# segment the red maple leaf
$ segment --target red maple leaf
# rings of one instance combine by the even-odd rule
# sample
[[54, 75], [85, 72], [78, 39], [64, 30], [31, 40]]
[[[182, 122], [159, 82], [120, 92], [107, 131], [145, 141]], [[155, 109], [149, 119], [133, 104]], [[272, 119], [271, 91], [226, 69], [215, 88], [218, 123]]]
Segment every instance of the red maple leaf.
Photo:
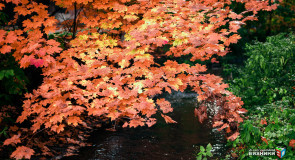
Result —
[[31, 59], [30, 61], [31, 65], [35, 65], [36, 69], [37, 68], [43, 64], [44, 60], [42, 59]]
[[289, 145], [290, 147], [295, 148], [295, 139], [291, 139], [293, 140], [290, 140]]

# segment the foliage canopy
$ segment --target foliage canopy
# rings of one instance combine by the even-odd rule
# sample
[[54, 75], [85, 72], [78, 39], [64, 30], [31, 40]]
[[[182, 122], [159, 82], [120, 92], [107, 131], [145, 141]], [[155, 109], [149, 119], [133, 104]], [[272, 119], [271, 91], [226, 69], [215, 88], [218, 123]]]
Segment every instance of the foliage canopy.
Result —
[[[33, 148], [38, 148], [47, 155], [49, 150], [45, 145], [36, 145], [23, 134], [35, 134], [43, 130], [50, 134], [59, 134], [67, 132], [66, 127], [87, 127], [87, 117], [94, 116], [102, 119], [106, 118], [116, 122], [125, 119], [123, 127], [152, 126], [157, 120], [151, 116], [159, 112], [167, 123], [176, 123], [166, 114], [173, 110], [169, 102], [164, 99], [155, 100], [152, 96], [173, 90], [184, 91], [189, 85], [198, 95], [198, 99], [201, 103], [206, 100], [216, 100], [220, 108], [214, 119], [214, 127], [221, 126], [220, 130], [227, 128], [228, 138], [234, 140], [240, 132], [231, 128], [232, 124], [242, 122], [240, 114], [246, 111], [240, 106], [244, 103], [240, 99], [225, 89], [228, 87], [220, 77], [209, 74], [204, 74], [206, 67], [199, 64], [192, 66], [185, 64], [179, 64], [175, 61], [169, 60], [162, 67], [155, 62], [154, 51], [166, 44], [171, 45], [170, 50], [163, 55], [178, 57], [184, 55], [192, 54], [191, 61], [211, 59], [213, 55], [223, 56], [229, 51], [225, 48], [232, 43], [236, 43], [240, 37], [236, 31], [247, 21], [256, 19], [255, 15], [261, 10], [269, 11], [276, 8], [277, 4], [271, 5], [266, 1], [246, 0], [235, 0], [245, 6], [245, 11], [237, 14], [230, 9], [231, 0], [220, 1], [216, 0], [194, 0], [190, 1], [178, 0], [149, 0], [56, 0], [50, 1], [57, 7], [65, 9], [73, 14], [73, 18], [61, 21], [49, 12], [48, 6], [38, 1], [16, 0], [7, 0], [0, 3], [0, 9], [4, 9], [7, 3], [14, 3], [15, 18], [8, 25], [13, 25], [20, 21], [22, 26], [14, 30], [0, 29], [0, 54], [7, 54], [11, 52], [22, 69], [32, 65], [42, 68], [44, 77], [42, 85], [31, 93], [25, 94], [26, 99], [23, 105], [23, 111], [17, 122], [23, 123], [26, 119], [32, 123], [30, 130], [22, 130], [21, 134], [5, 141], [5, 145], [12, 145], [20, 139], [27, 146], [18, 146], [11, 156], [15, 158], [30, 158], [34, 153]], [[55, 38], [49, 38], [49, 34], [57, 31], [57, 29], [66, 30], [73, 34], [64, 38], [64, 45]], [[206, 117], [207, 109], [204, 105], [194, 111], [201, 121]]]

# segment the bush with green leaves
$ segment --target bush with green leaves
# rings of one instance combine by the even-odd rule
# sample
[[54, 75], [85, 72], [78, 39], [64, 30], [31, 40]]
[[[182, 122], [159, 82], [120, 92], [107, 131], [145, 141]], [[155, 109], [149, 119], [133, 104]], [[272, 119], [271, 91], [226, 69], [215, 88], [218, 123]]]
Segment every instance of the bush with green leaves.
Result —
[[213, 146], [209, 143], [205, 149], [203, 146], [200, 146], [200, 150], [199, 153], [196, 154], [196, 159], [199, 160], [207, 160], [207, 157], [211, 157], [214, 155], [211, 153], [212, 147]]
[[16, 62], [14, 58], [11, 54], [7, 54], [5, 55], [0, 55], [0, 107], [4, 105], [14, 105], [16, 101], [16, 95], [22, 96], [23, 93], [27, 92], [26, 84], [28, 83], [28, 79], [23, 71]]
[[240, 134], [235, 141], [228, 141], [227, 145], [230, 149], [231, 153], [226, 156], [229, 157], [237, 157], [240, 159], [273, 159], [278, 156], [249, 156], [249, 149], [274, 149], [277, 147], [281, 147], [286, 148], [286, 154], [283, 159], [293, 159], [295, 156], [294, 149], [289, 144], [295, 140], [295, 111], [293, 94], [294, 96], [295, 76], [295, 35], [291, 33], [292, 34], [280, 34], [275, 36], [267, 37], [266, 42], [254, 42], [256, 43], [246, 45], [246, 54], [248, 58], [245, 63], [245, 67], [239, 67], [231, 65], [227, 65], [225, 70], [226, 74], [231, 73], [233, 76], [233, 80], [229, 80], [230, 88], [236, 95], [241, 97], [245, 104], [244, 108], [248, 108], [247, 119], [239, 126]]
[[288, 101], [277, 101], [277, 102], [260, 106], [255, 106], [255, 110], [250, 110], [249, 117], [250, 118], [245, 121], [239, 126], [240, 130], [240, 134], [235, 141], [228, 141], [227, 146], [233, 149], [231, 155], [235, 154], [241, 159], [273, 159], [278, 157], [276, 156], [249, 156], [249, 149], [274, 149], [277, 147], [281, 147], [286, 148], [286, 154], [283, 159], [290, 160], [294, 159], [295, 155], [294, 149], [289, 145], [291, 140], [295, 140], [295, 108], [290, 108]]
[[289, 100], [294, 105], [293, 99], [291, 95], [294, 95], [294, 89], [291, 88], [295, 85], [294, 81], [295, 79], [295, 34], [279, 34], [279, 35], [268, 37], [266, 42], [259, 42], [257, 41], [253, 44], [246, 44], [246, 54], [248, 58], [245, 64], [244, 68], [225, 67], [226, 74], [229, 74], [229, 72], [233, 72], [236, 77], [231, 81], [229, 81], [230, 85], [230, 90], [234, 92], [237, 96], [241, 97], [244, 102], [246, 107], [254, 105], [261, 105], [273, 102], [279, 100]]
[[21, 101], [21, 98], [26, 91], [27, 93], [27, 89], [28, 79], [24, 72], [19, 66], [10, 52], [9, 54], [1, 55], [0, 56], [0, 144], [2, 144], [5, 139], [9, 137], [9, 133], [11, 129], [11, 127], [15, 125], [15, 121], [21, 108], [20, 109], [19, 105]]

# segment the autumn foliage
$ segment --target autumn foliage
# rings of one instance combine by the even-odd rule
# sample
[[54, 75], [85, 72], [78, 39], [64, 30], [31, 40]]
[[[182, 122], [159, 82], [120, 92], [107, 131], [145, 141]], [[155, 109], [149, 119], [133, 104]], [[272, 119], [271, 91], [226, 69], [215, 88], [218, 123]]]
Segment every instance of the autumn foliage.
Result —
[[[151, 126], [156, 123], [155, 114], [160, 113], [167, 123], [176, 123], [167, 113], [174, 111], [169, 102], [164, 99], [155, 99], [154, 96], [164, 92], [183, 91], [190, 86], [194, 92], [198, 93], [198, 101], [202, 103], [206, 101], [215, 102], [220, 107], [214, 119], [214, 127], [221, 127], [220, 130], [227, 129], [230, 139], [235, 139], [238, 135], [238, 130], [230, 127], [235, 123], [243, 122], [240, 114], [246, 112], [242, 107], [243, 101], [225, 89], [229, 86], [222, 82], [222, 78], [209, 74], [205, 74], [206, 66], [198, 64], [191, 66], [187, 64], [179, 64], [175, 61], [168, 60], [162, 65], [156, 63], [154, 53], [156, 49], [167, 45], [171, 46], [169, 51], [161, 55], [179, 57], [184, 55], [193, 54], [191, 61], [198, 60], [210, 60], [213, 55], [223, 56], [228, 52], [227, 47], [232, 43], [236, 43], [240, 37], [236, 32], [246, 21], [255, 20], [255, 16], [259, 10], [270, 10], [275, 9], [276, 5], [269, 6], [268, 1], [246, 0], [235, 0], [245, 4], [245, 11], [239, 14], [232, 12], [229, 6], [232, 2], [231, 0], [193, 0], [189, 1], [181, 0], [150, 0], [53, 0], [52, 3], [74, 13], [74, 18], [61, 22], [48, 12], [48, 6], [37, 1], [19, 0], [7, 0], [0, 3], [0, 8], [4, 8], [6, 3], [14, 3], [15, 19], [11, 21], [10, 25], [15, 24], [20, 16], [27, 18], [22, 21], [22, 28], [8, 31], [1, 28], [0, 33], [1, 54], [6, 54], [11, 52], [23, 69], [31, 65], [42, 68], [44, 77], [42, 85], [31, 93], [25, 94], [26, 99], [23, 103], [23, 111], [17, 122], [21, 123], [28, 120], [31, 124], [31, 128], [11, 137], [5, 141], [3, 145], [13, 145], [17, 147], [10, 157], [17, 158], [30, 158], [36, 148], [46, 153], [48, 149], [45, 145], [39, 147], [35, 142], [28, 140], [28, 133], [34, 135], [42, 131], [50, 133], [62, 134], [68, 127], [85, 127], [89, 125], [87, 118], [93, 116], [99, 119], [109, 119], [114, 122], [124, 120], [123, 127]], [[64, 47], [55, 39], [49, 39], [49, 34], [57, 31], [58, 29], [71, 31], [72, 35], [68, 38]], [[201, 121], [206, 117], [207, 107], [204, 105], [194, 111]]]

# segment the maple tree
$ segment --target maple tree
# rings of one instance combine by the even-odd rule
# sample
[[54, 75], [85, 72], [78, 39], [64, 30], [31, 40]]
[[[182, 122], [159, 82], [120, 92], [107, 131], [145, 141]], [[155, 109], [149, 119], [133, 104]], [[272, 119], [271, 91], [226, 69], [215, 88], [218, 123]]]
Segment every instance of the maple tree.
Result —
[[[187, 64], [179, 64], [175, 61], [169, 60], [162, 65], [155, 63], [154, 51], [158, 48], [169, 44], [170, 50], [163, 55], [177, 57], [192, 54], [191, 61], [200, 60], [210, 60], [213, 55], [224, 56], [228, 51], [227, 47], [232, 43], [236, 43], [240, 37], [236, 32], [247, 20], [256, 20], [255, 16], [259, 10], [272, 10], [276, 8], [277, 4], [269, 5], [268, 1], [244, 0], [236, 0], [236, 2], [244, 3], [246, 11], [239, 14], [232, 12], [229, 6], [232, 2], [231, 0], [193, 0], [189, 1], [181, 0], [99, 0], [51, 0], [55, 5], [73, 12], [75, 18], [61, 22], [48, 12], [48, 6], [37, 1], [19, 0], [8, 0], [0, 2], [0, 10], [5, 7], [4, 3], [14, 3], [15, 19], [10, 22], [12, 26], [20, 16], [29, 17], [22, 21], [22, 28], [8, 31], [0, 29], [0, 53], [5, 54], [12, 52], [22, 69], [32, 65], [42, 68], [44, 78], [42, 85], [31, 93], [25, 94], [26, 99], [23, 103], [23, 111], [17, 122], [21, 123], [28, 119], [32, 124], [30, 131], [35, 134], [43, 130], [60, 134], [65, 131], [67, 127], [87, 127], [86, 118], [93, 115], [99, 119], [109, 119], [116, 122], [125, 119], [123, 127], [151, 126], [157, 122], [152, 116], [159, 112], [167, 123], [177, 123], [166, 114], [173, 111], [170, 103], [164, 99], [155, 100], [153, 96], [174, 90], [183, 92], [189, 85], [194, 92], [198, 93], [198, 102], [215, 102], [219, 109], [214, 118], [214, 127], [220, 127], [220, 130], [226, 129], [230, 139], [235, 139], [239, 134], [237, 128], [231, 127], [235, 124], [243, 121], [241, 114], [247, 112], [242, 107], [243, 101], [225, 89], [229, 86], [224, 84], [221, 77], [209, 74], [204, 74], [206, 66], [198, 64], [191, 66]], [[26, 146], [18, 146], [10, 157], [17, 158], [29, 158], [36, 152], [31, 148], [38, 147], [44, 152], [48, 153], [46, 145], [41, 147], [28, 140]], [[48, 35], [59, 29], [67, 30], [73, 33], [64, 48], [56, 39], [49, 39]], [[25, 135], [19, 134], [5, 141], [4, 146], [19, 143], [27, 138]], [[208, 106], [202, 104], [200, 108], [196, 108], [195, 113], [201, 122], [205, 119]], [[77, 143], [75, 140], [67, 139], [72, 142]], [[216, 63], [216, 58], [211, 60]]]

